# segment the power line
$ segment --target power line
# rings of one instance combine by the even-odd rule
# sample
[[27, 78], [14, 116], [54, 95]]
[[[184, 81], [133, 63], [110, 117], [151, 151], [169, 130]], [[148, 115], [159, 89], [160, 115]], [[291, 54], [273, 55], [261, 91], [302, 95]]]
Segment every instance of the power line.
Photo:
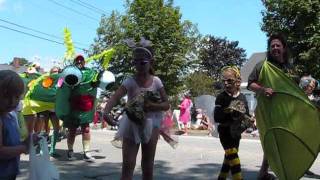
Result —
[[83, 2], [79, 2], [74, 0], [69, 0], [72, 2], [76, 4], [86, 8], [100, 15], [103, 15], [104, 13], [104, 12], [91, 7], [87, 5], [82, 3]]
[[[48, 13], [56, 15], [61, 17], [65, 19], [63, 20], [71, 19], [71, 17], [69, 16], [65, 16], [67, 15], [57, 12], [59, 11], [54, 10], [49, 6], [43, 6], [36, 3], [32, 1], [29, 2], [29, 3], [37, 7], [37, 8], [46, 9], [45, 11]], [[79, 25], [83, 25], [85, 29], [92, 31], [96, 31], [96, 29], [93, 29], [89, 28], [87, 24], [84, 24], [84, 21], [76, 18], [72, 18], [72, 21], [70, 23]]]
[[[64, 45], [64, 43], [57, 41], [42, 37], [29, 33], [14, 29], [6, 26], [0, 25], [0, 27], [6, 29], [20, 33], [26, 35], [40, 39], [55, 43], [57, 44]], [[86, 51], [86, 49], [75, 46], [73, 46], [77, 49], [81, 49], [80, 50]]]
[[68, 10], [81, 15], [95, 21], [95, 22], [98, 21], [100, 20], [93, 17], [87, 15], [83, 13], [72, 8], [66, 6], [62, 4], [57, 2], [54, 0], [47, 0], [55, 4]]
[[103, 10], [88, 3], [84, 2], [80, 0], [78, 0], [80, 3], [92, 8], [97, 10], [101, 12], [103, 13], [101, 14], [106, 14], [104, 15], [109, 14], [107, 12]]
[[[43, 35], [49, 36], [49, 37], [61, 40], [63, 40], [63, 38], [50, 34], [43, 32], [39, 31], [35, 29], [20, 25], [6, 20], [0, 18], [0, 21], [13, 25], [17, 26], [18, 27], [32, 31]], [[87, 45], [82, 43], [76, 42], [73, 43], [86, 46], [89, 46]]]

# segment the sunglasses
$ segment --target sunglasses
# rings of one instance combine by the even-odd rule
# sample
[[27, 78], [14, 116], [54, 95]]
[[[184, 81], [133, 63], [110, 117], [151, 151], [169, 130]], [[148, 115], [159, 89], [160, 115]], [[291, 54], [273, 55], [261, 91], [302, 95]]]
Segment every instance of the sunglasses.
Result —
[[134, 59], [134, 64], [139, 65], [144, 65], [151, 62], [150, 61], [149, 59]]
[[234, 79], [223, 79], [221, 80], [223, 83], [232, 84], [233, 84], [237, 81]]

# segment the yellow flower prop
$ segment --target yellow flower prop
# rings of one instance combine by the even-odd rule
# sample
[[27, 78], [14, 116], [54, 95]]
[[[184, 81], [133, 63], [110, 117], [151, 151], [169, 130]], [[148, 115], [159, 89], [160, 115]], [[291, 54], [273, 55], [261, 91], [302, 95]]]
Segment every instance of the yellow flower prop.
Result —
[[75, 55], [75, 51], [71, 36], [71, 33], [69, 29], [68, 28], [64, 28], [64, 43], [66, 47], [66, 52], [64, 58], [66, 60], [71, 60], [73, 59]]

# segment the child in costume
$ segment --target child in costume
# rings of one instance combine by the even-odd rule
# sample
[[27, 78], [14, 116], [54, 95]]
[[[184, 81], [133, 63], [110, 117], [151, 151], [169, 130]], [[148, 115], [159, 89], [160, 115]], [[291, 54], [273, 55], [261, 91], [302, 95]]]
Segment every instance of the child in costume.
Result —
[[[110, 119], [114, 118], [109, 114], [112, 108], [123, 96], [128, 95], [128, 101], [126, 107], [125, 113], [120, 121], [120, 125], [115, 139], [122, 139], [123, 157], [121, 179], [132, 179], [136, 161], [136, 157], [141, 144], [142, 150], [142, 158], [141, 162], [143, 179], [153, 179], [153, 171], [155, 152], [159, 134], [160, 125], [163, 118], [163, 112], [169, 109], [168, 99], [161, 81], [154, 73], [152, 66], [154, 59], [153, 51], [150, 46], [150, 42], [142, 38], [138, 46], [133, 42], [127, 44], [133, 48], [133, 61], [136, 71], [134, 75], [126, 79], [109, 100], [104, 111]], [[159, 96], [160, 102], [156, 102], [151, 99]]]
[[[246, 98], [244, 94], [240, 93], [240, 86], [241, 82], [240, 71], [235, 67], [227, 67], [222, 69], [222, 79], [224, 86], [224, 91], [217, 96], [215, 103], [214, 118], [217, 123], [219, 123], [218, 130], [220, 141], [225, 151], [224, 159], [223, 163], [218, 179], [223, 180], [227, 179], [228, 174], [231, 169], [232, 179], [243, 179], [241, 171], [241, 167], [239, 158], [238, 153], [239, 145], [241, 137], [241, 133], [244, 132], [233, 130], [240, 128], [240, 117], [245, 114], [249, 114], [248, 104]], [[240, 105], [240, 111], [231, 110], [229, 106], [235, 102]]]
[[[32, 65], [28, 67], [27, 71], [21, 74], [20, 75], [25, 85], [25, 94], [26, 94], [31, 86], [33, 86], [35, 79], [39, 78], [41, 75], [37, 70], [34, 63]], [[30, 134], [34, 132], [34, 129], [37, 133], [39, 130], [40, 129], [35, 128], [35, 124], [39, 124], [37, 121], [37, 119], [39, 119], [36, 113], [32, 113], [24, 114], [22, 110], [22, 115], [24, 116], [19, 116], [22, 121], [25, 121], [26, 127], [27, 125], [28, 134]], [[23, 105], [23, 110], [25, 106], [26, 105]]]
[[50, 155], [56, 155], [55, 148], [56, 143], [58, 139], [59, 131], [59, 120], [55, 114], [54, 110], [55, 106], [56, 97], [57, 89], [57, 84], [60, 76], [56, 70], [57, 68], [55, 67], [51, 69], [50, 73], [47, 73], [41, 76], [29, 83], [29, 88], [24, 98], [23, 105], [24, 105], [23, 109], [23, 113], [27, 118], [31, 117], [40, 116], [38, 120], [42, 122], [40, 122], [39, 133], [42, 129], [43, 125], [43, 120], [46, 120], [50, 118], [54, 129], [53, 134], [51, 137], [51, 142]]
[[24, 92], [24, 84], [21, 78], [14, 71], [6, 70], [2, 70], [0, 73], [0, 97], [1, 101], [0, 106], [0, 179], [15, 180], [19, 170], [20, 154], [28, 152], [27, 139], [24, 144], [20, 140], [19, 127], [17, 117], [16, 107], [18, 106], [20, 99]]

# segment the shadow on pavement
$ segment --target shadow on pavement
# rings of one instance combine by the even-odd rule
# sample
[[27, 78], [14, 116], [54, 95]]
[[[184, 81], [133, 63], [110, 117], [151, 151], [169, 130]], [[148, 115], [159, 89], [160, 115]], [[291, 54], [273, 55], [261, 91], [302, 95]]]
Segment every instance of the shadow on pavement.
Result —
[[[121, 171], [121, 162], [101, 162], [109, 160], [104, 156], [94, 156], [98, 160], [94, 163], [89, 163], [82, 160], [82, 153], [74, 153], [77, 160], [73, 161], [68, 161], [66, 157], [66, 150], [57, 149], [58, 157], [53, 159], [52, 160], [58, 169], [60, 173], [60, 180], [71, 180], [75, 179], [80, 180], [88, 180], [92, 179], [101, 180], [116, 180], [120, 179]], [[154, 180], [206, 180], [217, 179], [221, 166], [221, 164], [211, 163], [203, 164], [199, 164], [190, 168], [178, 171], [179, 167], [174, 167], [167, 161], [159, 161], [155, 161]], [[21, 173], [17, 179], [20, 180], [24, 180], [28, 179], [28, 161], [21, 161]], [[248, 170], [243, 167], [242, 172], [245, 180], [251, 180], [256, 179], [257, 175], [257, 171]], [[138, 180], [142, 179], [141, 175], [142, 173], [140, 165], [137, 164], [134, 174], [134, 180]], [[231, 178], [231, 175], [228, 176]]]

